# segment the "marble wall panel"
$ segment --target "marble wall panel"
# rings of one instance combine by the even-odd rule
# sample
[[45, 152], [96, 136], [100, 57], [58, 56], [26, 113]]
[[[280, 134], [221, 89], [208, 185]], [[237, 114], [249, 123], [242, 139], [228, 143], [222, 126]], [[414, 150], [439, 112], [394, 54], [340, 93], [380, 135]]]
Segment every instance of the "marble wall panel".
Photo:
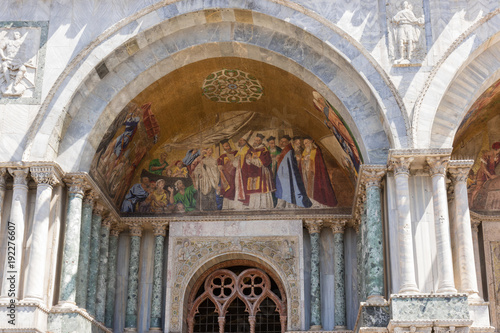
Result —
[[353, 330], [356, 322], [359, 308], [358, 288], [357, 251], [356, 241], [357, 235], [353, 228], [346, 228], [344, 235], [344, 245], [345, 267], [345, 281], [346, 303], [346, 321], [348, 330]]
[[488, 288], [487, 292], [488, 300], [490, 304], [490, 310], [491, 326], [498, 327], [500, 324], [500, 219], [497, 221], [483, 221], [482, 224], [485, 260], [486, 272], [486, 279]]
[[151, 313], [151, 301], [152, 291], [154, 260], [154, 236], [151, 230], [143, 231], [141, 243], [140, 263], [139, 274], [139, 289], [138, 291], [139, 295], [138, 300], [139, 304], [138, 311], [138, 326], [137, 324], [138, 331], [143, 331], [145, 332], [149, 329]]
[[335, 311], [334, 302], [334, 294], [335, 290], [334, 277], [334, 266], [333, 257], [334, 253], [333, 244], [334, 238], [330, 228], [322, 228], [320, 236], [320, 277], [321, 299], [321, 310], [322, 326], [324, 330], [333, 330], [334, 326], [334, 315]]

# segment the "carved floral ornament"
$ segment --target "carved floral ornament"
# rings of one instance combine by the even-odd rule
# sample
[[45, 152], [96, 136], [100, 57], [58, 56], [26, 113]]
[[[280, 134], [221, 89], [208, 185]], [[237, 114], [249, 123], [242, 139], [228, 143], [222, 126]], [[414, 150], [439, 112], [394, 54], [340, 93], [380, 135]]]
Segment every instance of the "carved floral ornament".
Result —
[[52, 166], [32, 166], [30, 169], [31, 175], [37, 184], [45, 184], [51, 186], [55, 185], [60, 182], [60, 179], [54, 167]]
[[441, 175], [445, 175], [449, 160], [449, 157], [443, 156], [433, 156], [431, 157], [427, 157], [426, 161], [430, 167], [430, 171], [432, 176]]
[[204, 82], [202, 87], [204, 96], [214, 102], [233, 103], [253, 102], [259, 100], [263, 94], [263, 89], [258, 79], [248, 73], [235, 69], [222, 69], [208, 75]]

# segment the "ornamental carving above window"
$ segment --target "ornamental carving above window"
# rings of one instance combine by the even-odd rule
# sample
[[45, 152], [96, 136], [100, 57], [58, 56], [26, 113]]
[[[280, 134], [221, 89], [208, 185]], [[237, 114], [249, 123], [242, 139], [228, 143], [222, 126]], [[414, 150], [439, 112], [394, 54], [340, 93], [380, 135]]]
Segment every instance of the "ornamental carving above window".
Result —
[[202, 288], [195, 290], [197, 297], [189, 306], [188, 325], [189, 333], [200, 332], [212, 332], [216, 333], [233, 332], [249, 333], [270, 332], [284, 333], [286, 329], [286, 306], [280, 297], [272, 291], [272, 281], [264, 271], [256, 268], [249, 268], [238, 274], [228, 269], [220, 269], [214, 272], [207, 277]]

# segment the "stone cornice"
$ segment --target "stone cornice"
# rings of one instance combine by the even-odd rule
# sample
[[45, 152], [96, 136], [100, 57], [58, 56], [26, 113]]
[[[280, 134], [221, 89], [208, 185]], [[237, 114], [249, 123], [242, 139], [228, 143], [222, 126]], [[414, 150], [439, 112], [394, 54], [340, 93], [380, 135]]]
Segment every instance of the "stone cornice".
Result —
[[474, 162], [474, 160], [450, 160], [448, 164], [448, 169], [457, 168], [465, 168], [469, 169], [473, 166]]
[[411, 170], [420, 169], [425, 169], [428, 165], [426, 159], [429, 157], [450, 157], [452, 152], [452, 148], [429, 148], [427, 149], [393, 149], [389, 150], [388, 163], [392, 170], [393, 162], [391, 161], [395, 161], [407, 158], [412, 158], [411, 163]]
[[500, 222], [500, 215], [484, 215], [470, 210], [471, 220], [472, 223], [477, 222]]

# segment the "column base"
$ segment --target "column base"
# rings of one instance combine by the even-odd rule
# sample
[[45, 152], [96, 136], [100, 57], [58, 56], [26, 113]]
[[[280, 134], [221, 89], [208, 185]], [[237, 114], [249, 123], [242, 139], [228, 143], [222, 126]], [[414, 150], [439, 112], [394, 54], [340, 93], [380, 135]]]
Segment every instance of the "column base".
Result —
[[36, 304], [45, 305], [43, 299], [37, 297], [33, 297], [27, 296], [20, 302], [25, 303]]
[[63, 301], [59, 301], [59, 302], [56, 306], [52, 307], [57, 310], [62, 309], [78, 309], [78, 307], [75, 302]]
[[347, 326], [335, 326], [334, 329], [334, 331], [345, 331], [347, 330]]
[[453, 287], [449, 286], [445, 287], [443, 287], [438, 289], [436, 292], [438, 294], [457, 294], [457, 289]]
[[125, 327], [124, 332], [132, 333], [136, 333], [137, 332], [137, 328], [126, 328]]
[[416, 294], [420, 292], [417, 286], [412, 284], [408, 284], [410, 285], [405, 285], [401, 286], [400, 290], [399, 290], [398, 294]]
[[151, 327], [148, 332], [149, 333], [158, 333], [162, 332], [162, 329], [160, 328], [155, 327]]
[[84, 333], [112, 333], [111, 329], [106, 328], [103, 324], [98, 322], [93, 318], [79, 308], [73, 309], [53, 307], [49, 315], [47, 324], [48, 326], [48, 332], [57, 333], [75, 332]]
[[473, 320], [472, 327], [481, 328], [486, 328], [490, 327], [489, 302], [475, 302], [473, 303], [469, 302], [469, 315], [471, 320]]
[[322, 331], [322, 325], [311, 325], [309, 330], [312, 331]]

